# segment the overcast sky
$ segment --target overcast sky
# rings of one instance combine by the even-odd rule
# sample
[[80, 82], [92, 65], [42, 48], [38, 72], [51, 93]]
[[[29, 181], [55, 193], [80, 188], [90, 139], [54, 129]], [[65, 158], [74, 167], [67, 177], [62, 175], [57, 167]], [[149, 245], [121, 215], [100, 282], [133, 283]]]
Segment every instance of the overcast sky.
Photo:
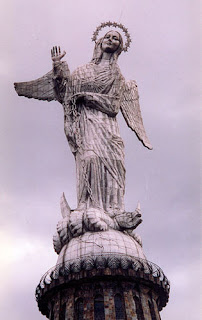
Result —
[[59, 202], [63, 190], [71, 207], [76, 207], [75, 164], [63, 131], [63, 111], [58, 102], [45, 102], [16, 96], [12, 82], [33, 80], [43, 75], [51, 69], [50, 49], [54, 45], [59, 45], [67, 51], [66, 59], [72, 72], [78, 66], [86, 63], [91, 59], [93, 50], [92, 33], [100, 23], [109, 20], [123, 23], [129, 29], [132, 39], [130, 51], [121, 55], [119, 63], [122, 72], [126, 79], [135, 79], [139, 86], [141, 108], [146, 130], [154, 149], [150, 151], [143, 147], [134, 134], [126, 125], [121, 115], [119, 115], [120, 130], [125, 143], [126, 163], [126, 186], [125, 205], [127, 210], [134, 210], [139, 199], [143, 214], [143, 222], [137, 229], [143, 240], [144, 251], [148, 259], [161, 267], [171, 283], [170, 301], [161, 314], [163, 320], [199, 320], [199, 146], [199, 4], [197, 0], [99, 0], [56, 0], [41, 1], [35, 0], [2, 0], [1, 5], [0, 31], [1, 29], [0, 76], [1, 105], [0, 112], [0, 205], [1, 215], [0, 244], [1, 248], [0, 279], [0, 317], [4, 320], [40, 320], [45, 319], [38, 311], [34, 296], [35, 289], [42, 275], [56, 263], [57, 256], [52, 247], [52, 236], [55, 231], [57, 221], [61, 219]]

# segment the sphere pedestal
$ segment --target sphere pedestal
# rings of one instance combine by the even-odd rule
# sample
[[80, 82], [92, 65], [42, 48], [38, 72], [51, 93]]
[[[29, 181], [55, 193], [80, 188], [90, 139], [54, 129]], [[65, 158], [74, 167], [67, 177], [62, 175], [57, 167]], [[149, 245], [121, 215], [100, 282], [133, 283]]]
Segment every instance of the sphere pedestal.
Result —
[[141, 246], [136, 240], [127, 234], [114, 230], [110, 230], [103, 232], [88, 232], [76, 238], [71, 239], [71, 241], [63, 247], [59, 255], [56, 266], [50, 269], [42, 278], [36, 290], [36, 296], [41, 313], [51, 320], [79, 320], [83, 319], [94, 320], [160, 320], [159, 311], [167, 304], [169, 293], [169, 283], [162, 270], [157, 266], [146, 259]]

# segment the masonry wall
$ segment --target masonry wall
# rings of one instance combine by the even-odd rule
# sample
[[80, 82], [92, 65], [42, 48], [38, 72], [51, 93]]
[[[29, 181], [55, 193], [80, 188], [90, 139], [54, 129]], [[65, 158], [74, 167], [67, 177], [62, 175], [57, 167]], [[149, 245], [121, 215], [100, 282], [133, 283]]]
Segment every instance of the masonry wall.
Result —
[[53, 293], [49, 300], [49, 314], [46, 316], [51, 320], [129, 320], [160, 320], [160, 317], [158, 307], [158, 296], [156, 292], [144, 285], [125, 281], [115, 280], [111, 281], [105, 281], [87, 282], [79, 285], [75, 284], [65, 288], [65, 286], [58, 291]]

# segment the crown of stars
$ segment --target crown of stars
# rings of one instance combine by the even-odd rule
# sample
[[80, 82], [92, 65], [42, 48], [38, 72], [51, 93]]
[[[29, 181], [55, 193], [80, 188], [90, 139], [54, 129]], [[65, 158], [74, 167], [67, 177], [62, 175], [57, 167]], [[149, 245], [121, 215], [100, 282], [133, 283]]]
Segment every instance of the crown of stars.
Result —
[[97, 41], [97, 38], [99, 33], [103, 28], [113, 26], [113, 27], [121, 29], [123, 31], [126, 38], [127, 39], [122, 50], [126, 52], [130, 46], [131, 40], [132, 42], [129, 32], [128, 34], [128, 30], [123, 24], [119, 24], [115, 22], [113, 22], [107, 21], [109, 22], [104, 22], [102, 23], [98, 26], [93, 34], [92, 41]]

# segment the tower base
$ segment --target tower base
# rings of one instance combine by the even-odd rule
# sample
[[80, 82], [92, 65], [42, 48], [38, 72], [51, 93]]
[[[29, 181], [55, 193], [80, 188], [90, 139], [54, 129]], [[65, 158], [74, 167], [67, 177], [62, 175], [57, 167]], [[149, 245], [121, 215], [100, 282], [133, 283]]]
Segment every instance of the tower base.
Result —
[[147, 260], [143, 253], [141, 245], [129, 235], [119, 231], [111, 230], [103, 232], [86, 233], [79, 237], [72, 239], [68, 244], [64, 246], [59, 255], [57, 264], [43, 276], [36, 290], [36, 296], [41, 313], [51, 320], [79, 320], [83, 319], [94, 320], [160, 320], [159, 311], [167, 304], [169, 293], [169, 283], [162, 270], [157, 266]]

